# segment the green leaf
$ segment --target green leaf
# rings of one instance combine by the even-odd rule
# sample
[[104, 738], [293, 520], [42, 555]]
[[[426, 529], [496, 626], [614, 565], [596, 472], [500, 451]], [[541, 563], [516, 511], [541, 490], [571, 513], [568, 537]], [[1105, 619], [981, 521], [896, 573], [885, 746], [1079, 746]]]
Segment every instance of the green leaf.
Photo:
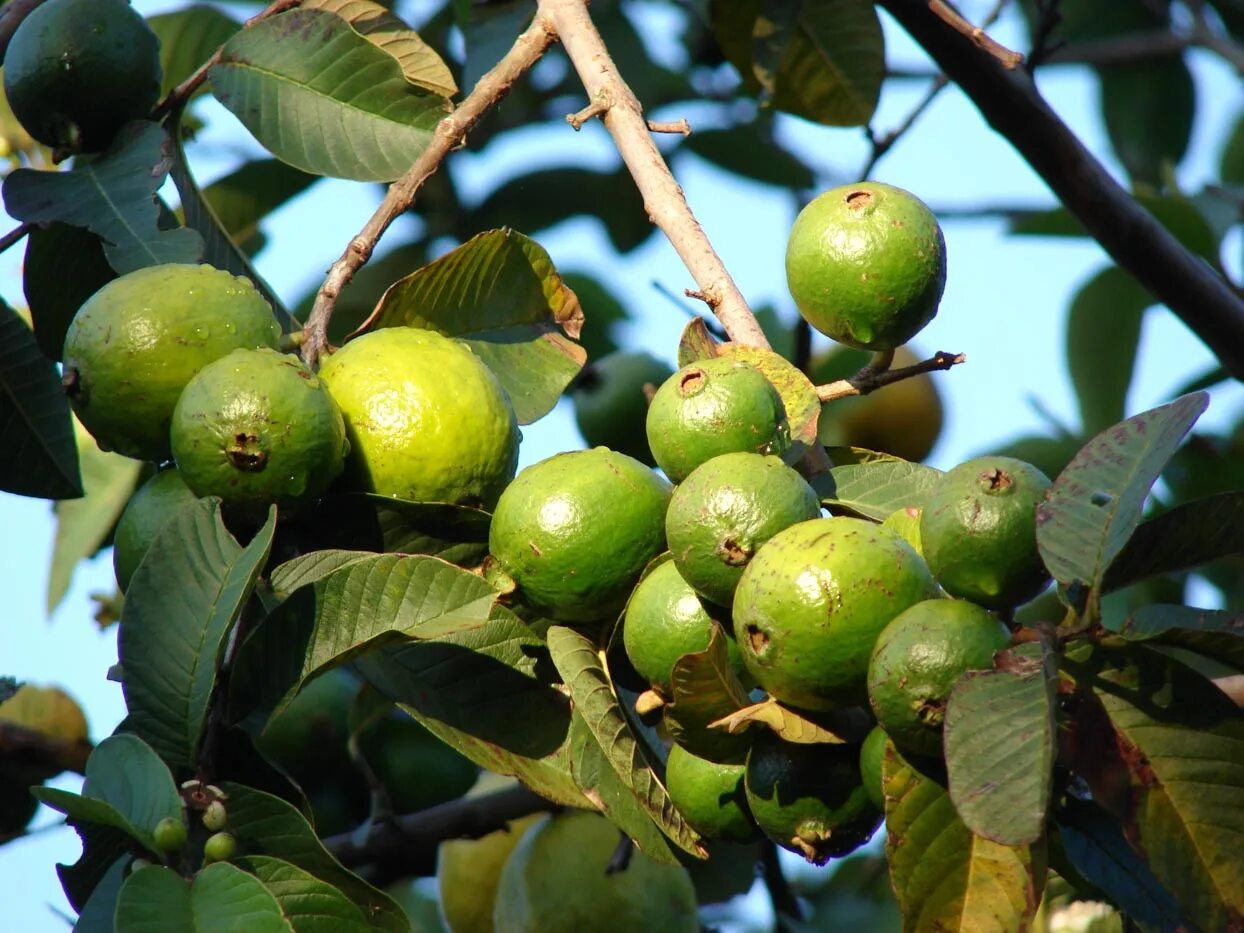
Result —
[[72, 933], [115, 933], [114, 922], [115, 908], [121, 886], [126, 877], [125, 872], [131, 861], [131, 857], [127, 854], [114, 862], [95, 886], [88, 899], [82, 907]]
[[161, 65], [163, 74], [161, 93], [162, 98], [189, 77], [214, 54], [216, 50], [241, 28], [239, 23], [212, 6], [193, 5], [173, 12], [149, 17], [147, 23], [159, 40]]
[[788, 419], [792, 444], [783, 458], [789, 462], [796, 462], [808, 448], [818, 443], [817, 429], [822, 405], [816, 395], [815, 387], [804, 373], [774, 351], [726, 342], [717, 348], [717, 355], [739, 359], [753, 366], [766, 376], [782, 399]]
[[19, 315], [0, 299], [0, 446], [5, 452], [0, 468], [0, 490], [26, 496], [56, 499], [78, 498], [84, 495], [70, 409], [55, 366], [40, 352], [34, 335]]
[[40, 349], [49, 360], [60, 362], [66, 332], [70, 322], [84, 302], [100, 288], [116, 277], [104, 254], [102, 244], [98, 236], [84, 228], [62, 223], [53, 223], [30, 231], [22, 270], [24, 294], [31, 314], [36, 341]]
[[302, 9], [319, 9], [334, 13], [349, 23], [355, 31], [396, 60], [407, 82], [445, 98], [453, 97], [459, 91], [451, 72], [437, 53], [421, 39], [417, 33], [382, 5], [365, 0], [304, 0], [300, 5]]
[[251, 859], [267, 856], [289, 863], [339, 891], [360, 908], [373, 927], [394, 933], [409, 933], [409, 924], [400, 907], [389, 897], [343, 867], [324, 847], [313, 828], [296, 808], [279, 798], [243, 785], [227, 782], [221, 786], [228, 796], [229, 831], [237, 838], [240, 852]]
[[1244, 492], [1227, 492], [1182, 504], [1141, 523], [1112, 564], [1104, 579], [1103, 590], [1110, 591], [1156, 575], [1189, 569], [1224, 556], [1244, 552]]
[[632, 733], [621, 709], [602, 659], [589, 638], [567, 627], [555, 625], [550, 627], [546, 635], [552, 659], [570, 692], [577, 713], [581, 715], [619, 778], [639, 801], [653, 820], [679, 848], [693, 855], [703, 855], [699, 837], [678, 812]]
[[171, 772], [151, 748], [136, 735], [121, 732], [98, 743], [87, 761], [81, 795], [47, 787], [37, 787], [33, 791], [42, 802], [66, 815], [73, 824], [92, 823], [121, 830], [156, 855], [160, 852], [151, 836], [156, 826], [164, 818], [183, 819], [182, 801]]
[[[749, 705], [730, 714], [711, 724], [715, 728], [723, 730], [729, 734], [741, 734], [756, 726], [764, 726], [784, 740], [793, 744], [842, 744], [850, 739], [839, 727], [816, 721], [810, 713], [793, 710], [782, 705], [771, 697], [758, 703]], [[834, 717], [824, 716], [828, 722]]]
[[318, 180], [316, 176], [302, 172], [276, 159], [262, 159], [245, 162], [233, 172], [214, 182], [202, 191], [203, 198], [222, 228], [241, 249], [246, 250], [260, 237], [259, 224], [270, 213], [304, 191]]
[[290, 933], [294, 929], [286, 920], [277, 901], [260, 880], [231, 864], [222, 862], [209, 865], [198, 872], [190, 884], [174, 870], [158, 866], [149, 866], [132, 873], [122, 886], [117, 902], [116, 928], [127, 933], [231, 933], [242, 930], [252, 933]]
[[703, 651], [685, 654], [678, 658], [673, 667], [671, 676], [672, 702], [664, 707], [664, 721], [671, 738], [696, 756], [715, 761], [737, 761], [745, 757], [750, 744], [749, 739], [709, 728], [710, 724], [749, 705], [748, 695], [729, 666], [726, 637], [720, 625], [713, 624], [709, 644]]
[[471, 566], [479, 563], [487, 554], [490, 514], [479, 509], [442, 503], [420, 503], [371, 494], [356, 493], [326, 497], [318, 506], [312, 530], [317, 544], [322, 547], [436, 556], [460, 566]]
[[1169, 168], [1177, 165], [1188, 149], [1196, 106], [1196, 91], [1192, 75], [1182, 56], [1174, 56], [1097, 67], [1100, 83], [1100, 106], [1109, 139], [1117, 157], [1134, 180], [1159, 186]]
[[[182, 202], [181, 209], [187, 225], [200, 233], [204, 241], [205, 261], [215, 267], [249, 279], [269, 303], [284, 334], [300, 328], [285, 309], [279, 297], [252, 265], [247, 255], [240, 247], [230, 223], [235, 224], [239, 233], [246, 233], [248, 224], [257, 224], [256, 212], [267, 209], [266, 204], [281, 203], [279, 199], [293, 184], [283, 190], [271, 177], [255, 179], [267, 189], [271, 199], [258, 198], [248, 199], [230, 194], [228, 187], [213, 200], [200, 190], [191, 173], [178, 132], [174, 136], [170, 171]], [[180, 112], [173, 126], [180, 131]], [[228, 213], [223, 219], [220, 213], [221, 208]], [[228, 178], [220, 184], [230, 183]], [[285, 167], [287, 172], [296, 171]], [[247, 163], [253, 165], [268, 163]]]
[[1111, 266], [1099, 272], [1078, 291], [1070, 304], [1066, 340], [1068, 369], [1079, 401], [1082, 427], [1086, 434], [1098, 431], [1121, 420], [1126, 412], [1126, 398], [1132, 379], [1143, 314], [1154, 298], [1130, 276], [1117, 267]]
[[906, 930], [938, 930], [957, 931], [996, 930], [1019, 931], [1027, 928], [1040, 903], [1045, 879], [1044, 846], [1007, 847], [972, 833], [959, 817], [945, 788], [907, 763], [888, 741], [882, 767], [888, 833], [885, 847], [890, 866], [890, 877], [900, 904]]
[[[1244, 184], [1244, 115], [1240, 115], [1236, 120], [1233, 128], [1223, 147], [1220, 158], [1220, 172], [1221, 180], [1226, 184], [1239, 186]], [[1241, 11], [1241, 21], [1244, 25], [1244, 7]]]
[[1137, 608], [1119, 626], [1118, 633], [1130, 641], [1152, 641], [1160, 645], [1170, 645], [1194, 651], [1244, 672], [1244, 617], [1239, 612], [1206, 610], [1188, 606], [1152, 603]]
[[704, 318], [695, 316], [684, 328], [680, 337], [677, 355], [677, 364], [680, 368], [696, 361], [715, 357], [721, 344], [710, 332]]
[[129, 497], [136, 487], [143, 467], [141, 463], [115, 453], [103, 451], [75, 419], [73, 425], [84, 496], [78, 499], [65, 500], [55, 503], [56, 528], [48, 580], [47, 607], [49, 614], [57, 607], [67, 591], [75, 568], [80, 561], [95, 554], [106, 542]]
[[372, 929], [361, 909], [340, 891], [330, 884], [288, 862], [268, 856], [243, 856], [236, 859], [238, 865], [256, 877], [275, 898], [290, 926], [297, 933], [318, 933], [331, 930], [335, 933], [367, 933]]
[[543, 640], [513, 613], [499, 606], [485, 625], [441, 638], [372, 651], [357, 660], [356, 667], [364, 677], [403, 708], [433, 734], [484, 768], [516, 777], [539, 794], [555, 802], [582, 807], [586, 802], [571, 776], [569, 743], [571, 719], [569, 701], [554, 685], [556, 673]]
[[521, 425], [533, 422], [551, 410], [586, 359], [583, 349], [573, 341], [583, 321], [577, 297], [563, 282], [546, 251], [538, 243], [508, 228], [484, 232], [446, 255], [396, 282], [385, 294], [367, 327], [411, 326], [433, 330], [463, 340], [496, 375], [510, 397]]
[[212, 92], [266, 148], [283, 161], [310, 173], [366, 181], [391, 181], [405, 172], [429, 143], [435, 126], [448, 111], [443, 97], [409, 85], [397, 60], [362, 36], [336, 14], [314, 9], [293, 9], [242, 30], [225, 45], [221, 61], [209, 70]]
[[1071, 663], [1065, 662], [1081, 684], [1090, 687], [1114, 726], [1117, 755], [1132, 781], [1124, 833], [1140, 844], [1155, 875], [1173, 894], [1196, 926], [1208, 930], [1225, 929], [1244, 915], [1244, 863], [1237, 855], [1244, 850], [1244, 718], [1232, 702], [1208, 681], [1181, 665], [1141, 647], [1107, 656], [1107, 666], [1096, 675], [1079, 674]]
[[863, 459], [851, 448], [831, 448], [828, 452], [835, 465], [828, 473], [817, 474], [809, 480], [820, 497], [822, 503], [836, 513], [840, 511], [881, 522], [900, 508], [922, 508], [927, 497], [940, 480], [942, 473], [934, 468], [893, 458]]
[[702, 159], [733, 174], [766, 184], [791, 189], [812, 189], [816, 184], [816, 174], [800, 157], [782, 146], [765, 127], [754, 124], [745, 124], [736, 126], [694, 131], [679, 147], [694, 153]]
[[202, 499], [182, 507], [166, 520], [130, 581], [120, 620], [119, 651], [125, 674], [123, 683], [130, 729], [142, 736], [172, 765], [193, 765], [204, 729], [226, 636], [253, 590], [271, 548], [276, 519], [275, 510], [244, 550], [223, 526], [218, 499]]
[[1055, 751], [1055, 685], [1057, 674], [1051, 662], [1045, 670], [1041, 659], [1011, 654], [998, 670], [967, 672], [952, 689], [945, 713], [944, 742], [950, 796], [959, 816], [973, 833], [1003, 845], [1016, 846], [1035, 842], [1043, 836], [1050, 799]]
[[58, 221], [89, 229], [102, 239], [106, 258], [114, 270], [121, 274], [161, 263], [195, 263], [203, 254], [204, 244], [198, 233], [185, 228], [162, 230], [157, 227], [158, 211], [155, 195], [165, 179], [171, 163], [171, 141], [161, 126], [137, 120], [121, 129], [110, 146], [102, 155], [66, 173], [18, 169], [7, 176], [2, 187], [6, 211], [17, 220], [33, 223]]
[[462, 76], [464, 87], [473, 87], [480, 77], [495, 65], [513, 45], [514, 41], [532, 18], [536, 5], [534, 0], [498, 0], [485, 4], [467, 4], [454, 0], [456, 19], [465, 41], [466, 53]]
[[767, 3], [755, 0], [714, 0], [709, 4], [712, 27], [727, 57], [740, 71], [748, 88], [762, 88], [766, 102], [779, 109], [827, 125], [853, 126], [867, 124], [875, 110], [884, 73], [884, 38], [872, 0], [783, 0]]
[[335, 550], [325, 549], [311, 552], [292, 559], [274, 568], [269, 577], [270, 586], [282, 601], [300, 587], [312, 584], [351, 564], [362, 562], [377, 555], [355, 550]]
[[372, 555], [362, 560], [344, 563], [331, 573], [296, 591], [246, 639], [236, 661], [235, 678], [242, 687], [233, 691], [236, 704], [274, 706], [276, 712], [283, 708], [315, 674], [348, 661], [377, 645], [416, 638], [433, 638], [486, 625], [500, 594], [479, 577], [439, 559], [424, 556]]
[[1037, 513], [1037, 542], [1044, 564], [1059, 583], [1066, 585], [1078, 583], [1097, 593], [1105, 573], [1138, 526], [1147, 494], [1186, 434], [1209, 403], [1207, 393], [1196, 393], [1130, 418], [1094, 436], [1053, 483]]

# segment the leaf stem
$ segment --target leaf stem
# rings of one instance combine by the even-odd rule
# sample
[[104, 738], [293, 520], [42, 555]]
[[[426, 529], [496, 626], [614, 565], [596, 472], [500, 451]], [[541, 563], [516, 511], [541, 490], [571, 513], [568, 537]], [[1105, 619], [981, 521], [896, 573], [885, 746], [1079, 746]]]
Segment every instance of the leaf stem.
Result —
[[[605, 105], [601, 118], [643, 198], [650, 219], [662, 230], [697, 283], [695, 296], [704, 299], [733, 341], [767, 349], [768, 341], [742, 295], [691, 210], [682, 191], [653, 140], [639, 101], [620, 75], [610, 53], [590, 17], [585, 0], [540, 0], [538, 9], [551, 22], [587, 92], [592, 112]], [[577, 122], [585, 111], [573, 115]]]
[[892, 369], [888, 368], [893, 355], [891, 350], [889, 359], [876, 359], [864, 367], [854, 376], [816, 387], [817, 397], [824, 403], [851, 396], [866, 395], [880, 387], [930, 372], [949, 369], [966, 361], [965, 354], [939, 351], [929, 358], [913, 365]]
[[762, 845], [762, 862], [763, 880], [770, 897], [775, 914], [780, 918], [784, 917], [796, 921], [803, 921], [803, 912], [793, 891], [783, 873], [779, 860], [777, 847], [771, 840], [765, 840]]
[[331, 266], [317, 294], [305, 327], [301, 350], [304, 361], [312, 367], [329, 350], [328, 327], [341, 291], [370, 257], [378, 241], [395, 219], [410, 208], [422, 186], [455, 147], [460, 145], [481, 118], [507, 95], [514, 83], [539, 61], [554, 39], [554, 30], [545, 16], [538, 16], [496, 66], [483, 76], [454, 112], [440, 121], [429, 144], [406, 173], [391, 185], [380, 205], [358, 234], [351, 239], [344, 252]]
[[35, 229], [35, 224], [28, 222], [24, 222], [7, 233], [0, 237], [0, 253], [4, 252], [19, 242]]

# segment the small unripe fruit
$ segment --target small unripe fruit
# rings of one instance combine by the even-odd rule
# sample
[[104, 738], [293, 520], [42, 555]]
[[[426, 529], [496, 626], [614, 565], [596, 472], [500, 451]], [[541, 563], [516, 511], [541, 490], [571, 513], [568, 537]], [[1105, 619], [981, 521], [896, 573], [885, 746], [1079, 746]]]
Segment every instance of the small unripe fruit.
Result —
[[216, 862], [229, 861], [236, 853], [237, 847], [235, 837], [227, 832], [218, 832], [208, 838], [205, 843], [203, 852], [204, 864], [210, 864]]
[[153, 831], [153, 840], [157, 848], [164, 853], [174, 853], [180, 851], [187, 841], [188, 831], [184, 820], [174, 817], [165, 817], [159, 821]]
[[202, 822], [205, 828], [212, 832], [218, 832], [224, 829], [227, 824], [227, 813], [224, 804], [219, 800], [214, 800], [204, 810], [202, 816]]

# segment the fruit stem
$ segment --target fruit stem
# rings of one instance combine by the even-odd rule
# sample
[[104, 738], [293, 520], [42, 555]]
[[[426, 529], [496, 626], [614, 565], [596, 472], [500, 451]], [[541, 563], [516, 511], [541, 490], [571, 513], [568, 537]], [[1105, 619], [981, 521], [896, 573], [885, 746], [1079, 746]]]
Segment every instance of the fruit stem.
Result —
[[822, 404], [851, 396], [866, 395], [878, 388], [926, 373], [949, 369], [966, 361], [966, 354], [939, 351], [931, 357], [914, 365], [892, 369], [888, 368], [889, 363], [885, 362], [885, 368], [874, 368], [881, 360], [881, 354], [852, 377], [815, 387], [817, 395]]

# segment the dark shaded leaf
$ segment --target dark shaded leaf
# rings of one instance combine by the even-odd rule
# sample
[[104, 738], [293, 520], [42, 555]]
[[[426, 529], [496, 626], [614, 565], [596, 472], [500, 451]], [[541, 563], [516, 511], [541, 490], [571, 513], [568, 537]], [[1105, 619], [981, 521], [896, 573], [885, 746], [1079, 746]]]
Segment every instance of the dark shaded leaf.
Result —
[[60, 362], [67, 327], [86, 299], [117, 276], [106, 260], [100, 238], [87, 229], [62, 223], [54, 223], [29, 233], [23, 268], [23, 289], [32, 318], [36, 341], [43, 354], [52, 361]]
[[671, 676], [672, 702], [664, 707], [665, 725], [672, 739], [696, 756], [715, 761], [738, 761], [744, 757], [751, 744], [749, 738], [731, 735], [728, 731], [709, 729], [710, 724], [734, 713], [750, 704], [747, 693], [730, 668], [726, 637], [720, 625], [714, 624], [711, 629], [709, 644], [703, 651], [682, 655], [674, 664]]
[[156, 15], [148, 18], [147, 23], [159, 40], [161, 65], [163, 74], [161, 96], [166, 95], [190, 76], [214, 54], [216, 50], [239, 30], [240, 24], [214, 7], [196, 4], [170, 13]]
[[1082, 429], [1087, 434], [1096, 432], [1124, 418], [1127, 393], [1131, 384], [1144, 311], [1154, 300], [1131, 276], [1117, 267], [1111, 266], [1099, 272], [1076, 292], [1069, 309], [1066, 340], [1068, 370], [1079, 401]]
[[1112, 564], [1103, 581], [1103, 591], [1110, 591], [1152, 576], [1189, 569], [1227, 555], [1244, 552], [1244, 492], [1228, 492], [1181, 504], [1140, 524]]
[[131, 860], [128, 854], [116, 860], [99, 881], [83, 906], [73, 929], [74, 933], [114, 933], [114, 918], [115, 908], [121, 885], [125, 879], [125, 872]]
[[58, 221], [90, 229], [103, 240], [105, 256], [114, 270], [122, 274], [148, 266], [171, 262], [196, 263], [203, 254], [204, 244], [198, 233], [182, 227], [163, 231], [157, 226], [158, 210], [155, 195], [167, 175], [171, 162], [172, 143], [162, 127], [150, 122], [133, 121], [120, 130], [106, 152], [70, 172], [47, 172], [19, 168], [4, 180], [3, 195], [6, 211], [19, 220], [34, 223]]
[[733, 174], [766, 184], [793, 189], [811, 189], [816, 183], [816, 173], [795, 154], [786, 149], [755, 125], [746, 124], [732, 127], [694, 131], [680, 147], [690, 151], [701, 158]]
[[1196, 106], [1196, 91], [1191, 72], [1180, 55], [1098, 67], [1101, 111], [1111, 146], [1133, 180], [1160, 185], [1168, 166], [1173, 167], [1181, 161], [1189, 145]]
[[534, 0], [502, 0], [485, 4], [464, 4], [466, 16], [458, 18], [466, 48], [466, 58], [463, 68], [462, 79], [464, 87], [470, 88], [505, 55], [534, 14], [536, 6]]
[[1151, 603], [1139, 607], [1129, 615], [1117, 629], [1120, 635], [1132, 641], [1152, 641], [1162, 645], [1170, 645], [1186, 648], [1226, 664], [1244, 673], [1244, 616], [1238, 612], [1208, 610], [1182, 605]]
[[436, 556], [461, 566], [470, 566], [479, 562], [487, 553], [490, 515], [482, 510], [449, 504], [419, 503], [370, 494], [344, 494], [325, 498], [318, 507], [313, 525], [316, 543], [321, 547]]

